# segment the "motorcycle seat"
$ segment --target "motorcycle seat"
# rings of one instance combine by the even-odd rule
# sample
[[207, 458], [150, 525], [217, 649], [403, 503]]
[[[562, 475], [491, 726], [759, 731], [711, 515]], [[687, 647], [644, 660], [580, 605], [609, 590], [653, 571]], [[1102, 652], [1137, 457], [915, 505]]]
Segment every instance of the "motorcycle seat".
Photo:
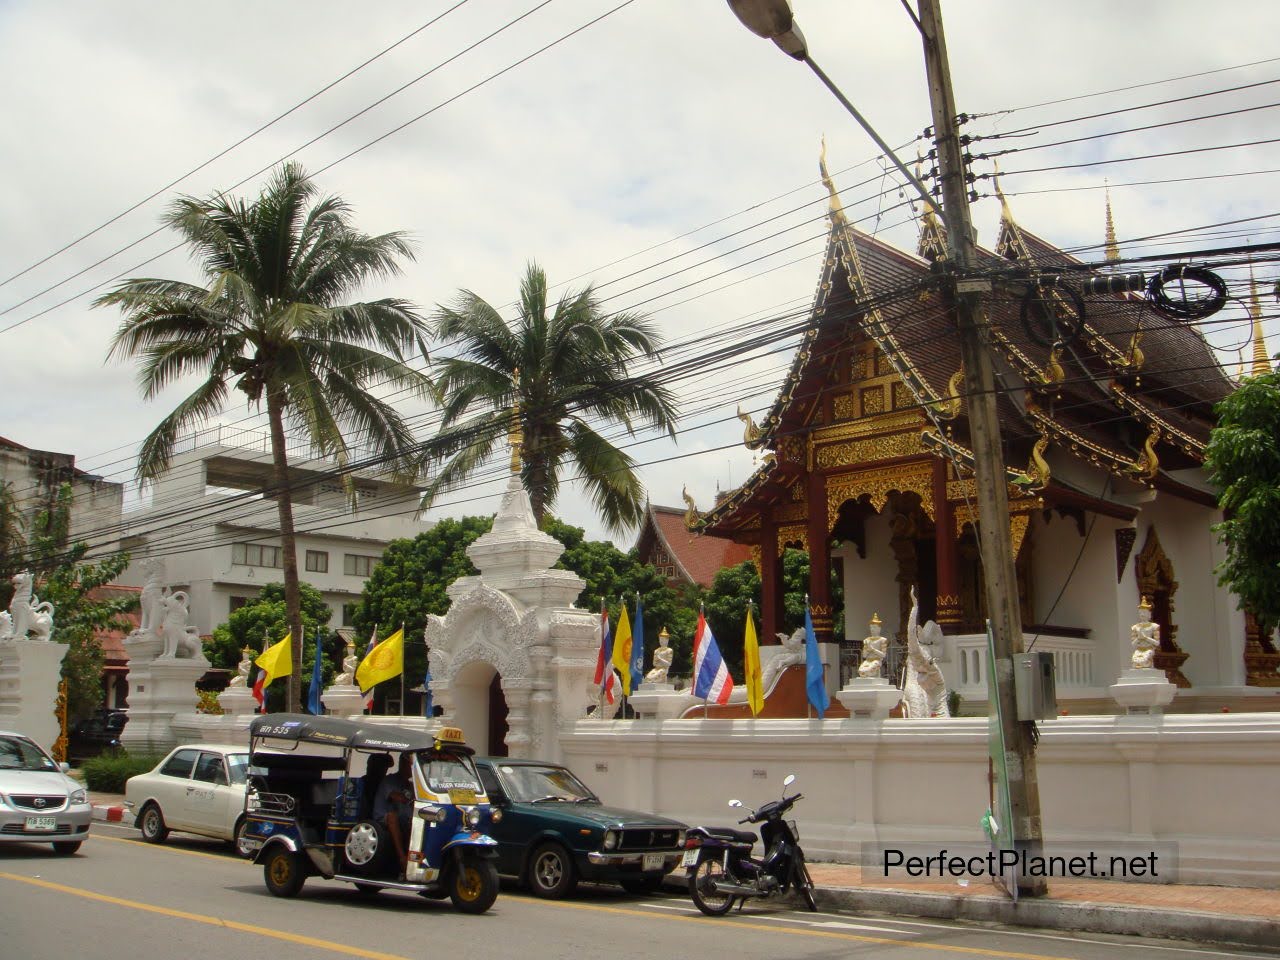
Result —
[[697, 827], [689, 833], [702, 833], [711, 838], [719, 840], [752, 845], [756, 842], [756, 835], [752, 832], [739, 830], [733, 827]]

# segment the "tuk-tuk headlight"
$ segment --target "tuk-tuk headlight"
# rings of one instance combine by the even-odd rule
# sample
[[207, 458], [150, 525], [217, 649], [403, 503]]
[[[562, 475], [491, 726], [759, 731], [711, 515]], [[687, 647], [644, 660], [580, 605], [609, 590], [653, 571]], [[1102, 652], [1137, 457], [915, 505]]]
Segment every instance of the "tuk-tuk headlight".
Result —
[[474, 807], [467, 810], [465, 814], [465, 822], [468, 828], [475, 829], [479, 826], [481, 819], [481, 811]]
[[503, 813], [501, 809], [495, 808], [490, 808], [490, 814], [491, 822], [496, 823], [500, 822], [503, 817]]
[[246, 812], [256, 812], [260, 807], [260, 799], [256, 789], [250, 789], [246, 792], [245, 805]]
[[443, 823], [448, 815], [446, 808], [434, 805], [427, 805], [418, 809], [418, 816], [427, 822]]
[[612, 830], [608, 830], [605, 834], [603, 842], [604, 848], [610, 850], [617, 847], [619, 839], [618, 833]]

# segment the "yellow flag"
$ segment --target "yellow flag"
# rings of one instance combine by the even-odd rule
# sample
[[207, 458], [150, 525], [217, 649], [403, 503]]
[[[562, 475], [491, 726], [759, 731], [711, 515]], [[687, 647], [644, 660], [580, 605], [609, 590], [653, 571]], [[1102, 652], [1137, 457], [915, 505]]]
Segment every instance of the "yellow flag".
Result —
[[404, 658], [404, 634], [402, 628], [380, 642], [369, 651], [357, 669], [355, 676], [357, 684], [362, 691], [367, 691], [377, 684], [402, 674]]
[[618, 625], [613, 644], [611, 661], [613, 666], [617, 671], [621, 680], [621, 690], [624, 695], [630, 690], [630, 665], [632, 650], [632, 636], [630, 624], [624, 600], [621, 606]]
[[764, 695], [758, 641], [750, 606], [748, 605], [744, 636], [744, 667], [747, 698], [753, 715], [759, 715], [764, 705]]
[[292, 672], [291, 631], [282, 640], [268, 648], [255, 660], [255, 664], [264, 670], [265, 676], [260, 684], [264, 688], [277, 678], [289, 676]]

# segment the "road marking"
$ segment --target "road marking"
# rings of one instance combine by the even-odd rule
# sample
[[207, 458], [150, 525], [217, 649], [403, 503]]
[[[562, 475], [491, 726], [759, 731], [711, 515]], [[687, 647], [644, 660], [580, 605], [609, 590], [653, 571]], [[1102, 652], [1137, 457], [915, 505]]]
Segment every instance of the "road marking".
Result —
[[[691, 916], [680, 913], [665, 913], [657, 916], [667, 916], [670, 920], [707, 925], [756, 930], [782, 935], [803, 936], [952, 953], [986, 957], [1006, 958], [1010, 960], [1079, 960], [1063, 956], [997, 950], [984, 947], [970, 947], [916, 940], [899, 939], [808, 928], [784, 927], [759, 922], [721, 919], [705, 916]], [[654, 913], [642, 910], [562, 901], [538, 900], [531, 897], [509, 897], [556, 908], [602, 912], [653, 919]]]
[[401, 956], [374, 951], [359, 947], [230, 920], [173, 909], [138, 901], [129, 900], [35, 878], [0, 872], [0, 878], [22, 883], [94, 901], [174, 918], [252, 934], [371, 960], [408, 960]]
[[[818, 928], [839, 929], [850, 929], [881, 933], [896, 933], [909, 937], [919, 936], [918, 932], [898, 929], [890, 926], [881, 926], [863, 923], [858, 923], [843, 919], [833, 920], [816, 920], [800, 917], [792, 917], [770, 914], [759, 919], [770, 921], [799, 924]], [[654, 903], [643, 904], [646, 908], [676, 912], [692, 916], [700, 915], [696, 908]], [[819, 913], [814, 916], [824, 916]]]
[[186, 849], [165, 844], [150, 844], [140, 839], [106, 836], [100, 833], [90, 835], [90, 840], [104, 840], [110, 842], [115, 842], [160, 850], [173, 853], [212, 859], [222, 862], [238, 862], [251, 863], [241, 858]]

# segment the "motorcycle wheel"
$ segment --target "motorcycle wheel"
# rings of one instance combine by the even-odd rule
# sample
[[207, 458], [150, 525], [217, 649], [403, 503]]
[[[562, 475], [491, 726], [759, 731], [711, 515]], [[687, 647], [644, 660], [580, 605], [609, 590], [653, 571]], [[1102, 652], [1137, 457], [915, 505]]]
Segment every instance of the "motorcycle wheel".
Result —
[[729, 912], [733, 905], [734, 895], [722, 894], [715, 891], [713, 885], [716, 881], [727, 878], [721, 863], [718, 859], [709, 857], [700, 861], [688, 881], [691, 899], [701, 912], [710, 916], [721, 916]]
[[814, 885], [803, 859], [797, 859], [794, 871], [794, 885], [800, 892], [810, 912], [816, 912], [817, 906], [813, 893]]

